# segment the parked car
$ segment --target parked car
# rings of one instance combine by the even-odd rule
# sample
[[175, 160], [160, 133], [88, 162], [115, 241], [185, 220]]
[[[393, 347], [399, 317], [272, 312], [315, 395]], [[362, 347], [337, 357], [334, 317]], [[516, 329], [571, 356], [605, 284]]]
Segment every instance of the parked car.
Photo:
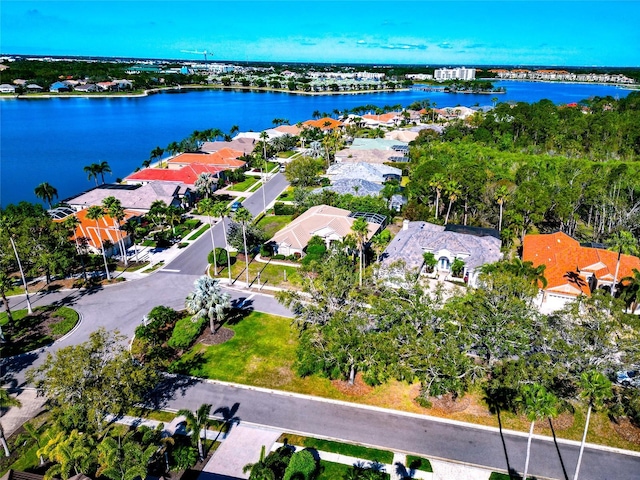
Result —
[[623, 370], [616, 373], [616, 382], [624, 386], [629, 386], [640, 387], [640, 370]]
[[232, 212], [236, 212], [238, 209], [242, 207], [242, 203], [240, 202], [234, 202], [231, 207], [230, 210]]

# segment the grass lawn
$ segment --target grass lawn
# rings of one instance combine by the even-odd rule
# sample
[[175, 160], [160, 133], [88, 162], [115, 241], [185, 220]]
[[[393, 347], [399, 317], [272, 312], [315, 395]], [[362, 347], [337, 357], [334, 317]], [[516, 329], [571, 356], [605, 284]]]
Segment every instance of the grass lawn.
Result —
[[243, 181], [235, 184], [228, 187], [226, 190], [243, 192], [248, 190], [256, 183], [260, 181], [258, 177], [249, 176]]
[[433, 472], [431, 465], [429, 460], [421, 457], [411, 455], [407, 455], [406, 460], [406, 465], [408, 469], [413, 470], [418, 470], [428, 472]]
[[268, 215], [261, 218], [257, 225], [264, 230], [268, 238], [272, 238], [276, 232], [280, 230], [292, 221], [292, 215]]
[[139, 270], [142, 268], [146, 267], [149, 263], [148, 261], [139, 262], [135, 262], [135, 260], [130, 260], [127, 266], [121, 265], [117, 265], [116, 267], [116, 271], [126, 271], [131, 272]]
[[[250, 260], [249, 267], [249, 281], [257, 287], [257, 281], [258, 273], [260, 273], [260, 285], [273, 286], [277, 286], [285, 288], [298, 288], [301, 284], [301, 279], [298, 267], [278, 265], [269, 263], [259, 262], [255, 260]], [[230, 252], [232, 263], [231, 271], [232, 275], [232, 279], [242, 282], [246, 282], [245, 268], [245, 264], [244, 260], [237, 260], [237, 252]], [[228, 278], [228, 271], [226, 267], [219, 268], [218, 274], [216, 278]], [[210, 274], [215, 277], [212, 266], [210, 268]], [[286, 283], [284, 279], [285, 273], [286, 271]]]
[[279, 201], [294, 201], [293, 191], [293, 187], [287, 187], [287, 188], [278, 198]]
[[10, 324], [6, 312], [0, 313], [0, 325], [6, 338], [10, 341], [2, 347], [2, 356], [6, 357], [28, 352], [50, 344], [70, 331], [78, 322], [79, 316], [76, 311], [68, 307], [42, 306], [34, 309], [34, 314], [29, 316], [26, 309], [12, 311], [14, 323]]
[[290, 434], [284, 434], [281, 435], [278, 441], [283, 442], [287, 440], [290, 445], [302, 446], [315, 449], [319, 451], [339, 454], [353, 457], [368, 461], [389, 464], [393, 463], [393, 452], [385, 450], [376, 449], [353, 444], [313, 438]]
[[282, 152], [280, 152], [276, 155], [280, 158], [289, 158], [295, 154], [296, 152], [292, 150], [288, 151]]
[[[320, 463], [320, 472], [318, 476], [317, 475], [317, 480], [333, 480], [345, 478], [350, 478], [346, 476], [353, 468], [353, 466], [329, 462], [321, 460]], [[388, 473], [384, 474], [384, 478], [389, 479], [391, 476]]]
[[192, 235], [187, 237], [186, 240], [192, 241], [196, 239], [209, 229], [210, 225], [208, 224], [204, 224], [193, 234]]

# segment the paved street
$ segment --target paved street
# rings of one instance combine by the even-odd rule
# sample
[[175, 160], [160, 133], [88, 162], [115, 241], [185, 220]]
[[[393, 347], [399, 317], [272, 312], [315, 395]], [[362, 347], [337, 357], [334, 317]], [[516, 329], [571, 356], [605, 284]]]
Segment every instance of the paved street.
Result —
[[[163, 391], [163, 397], [156, 399], [159, 406], [178, 409], [183, 408], [196, 409], [203, 403], [211, 403], [215, 408], [226, 407], [239, 421], [266, 425], [287, 431], [295, 431], [352, 441], [399, 451], [413, 452], [432, 458], [448, 459], [501, 470], [513, 469], [523, 471], [527, 435], [507, 433], [503, 435], [492, 429], [446, 422], [437, 419], [328, 401], [284, 393], [177, 377]], [[206, 233], [161, 269], [141, 279], [88, 291], [59, 292], [32, 296], [35, 306], [56, 302], [73, 306], [82, 316], [82, 322], [73, 333], [47, 350], [53, 351], [61, 347], [82, 342], [99, 327], [115, 329], [130, 337], [144, 315], [158, 304], [181, 309], [195, 279], [206, 271], [206, 254], [211, 250], [211, 237]], [[557, 445], [549, 439], [541, 440], [535, 439], [532, 446], [531, 473], [540, 477], [572, 478], [578, 451], [575, 444], [564, 442]], [[637, 479], [640, 468], [640, 457], [588, 448], [584, 456], [580, 479]], [[255, 310], [285, 315], [290, 313], [270, 296], [230, 287], [229, 292], [236, 303]], [[2, 374], [14, 378], [13, 386], [23, 383], [25, 369], [42, 361], [43, 351], [3, 361]], [[266, 195], [268, 204], [277, 197], [286, 184], [282, 175], [276, 175], [267, 185]], [[254, 214], [262, 210], [262, 195], [260, 191], [244, 204]], [[222, 226], [218, 223], [214, 228], [216, 239], [223, 246]], [[23, 297], [15, 297], [11, 299], [12, 308], [24, 306]]]

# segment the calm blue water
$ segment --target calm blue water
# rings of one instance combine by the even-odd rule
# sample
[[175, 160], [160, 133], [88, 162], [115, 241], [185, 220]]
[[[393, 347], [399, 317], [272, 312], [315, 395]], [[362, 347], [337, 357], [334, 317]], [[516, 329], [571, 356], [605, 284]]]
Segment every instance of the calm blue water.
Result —
[[[287, 118], [292, 124], [312, 118], [313, 111], [327, 112], [369, 104], [380, 106], [400, 104], [406, 106], [417, 100], [429, 99], [440, 107], [462, 105], [491, 105], [491, 95], [452, 94], [419, 91], [325, 96], [308, 96], [272, 93], [205, 90], [176, 94], [161, 94], [140, 98], [117, 98], [99, 99], [65, 98], [29, 100], [0, 99], [0, 206], [25, 200], [38, 201], [33, 192], [38, 184], [45, 181], [57, 188], [61, 200], [93, 186], [83, 171], [84, 166], [106, 159], [114, 173], [105, 177], [106, 182], [126, 176], [144, 161], [155, 146], [164, 147], [172, 141], [179, 141], [195, 130], [217, 128], [227, 133], [232, 125], [238, 125], [242, 131], [257, 131], [272, 127], [273, 118]], [[498, 96], [500, 101], [520, 101], [533, 102], [546, 98], [558, 103], [569, 103], [597, 95], [625, 97], [630, 91], [610, 86], [503, 81], [496, 84], [507, 88], [507, 93]]]

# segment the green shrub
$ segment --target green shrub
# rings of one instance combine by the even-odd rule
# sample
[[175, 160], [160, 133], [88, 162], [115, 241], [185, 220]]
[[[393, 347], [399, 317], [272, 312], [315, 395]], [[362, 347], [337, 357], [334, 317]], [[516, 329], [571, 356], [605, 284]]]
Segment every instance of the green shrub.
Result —
[[178, 244], [178, 248], [181, 249], [186, 247], [190, 244], [186, 242], [181, 242]]
[[260, 255], [263, 257], [271, 257], [273, 253], [271, 249], [266, 245], [262, 245], [260, 248]]
[[199, 219], [194, 219], [196, 218], [192, 219], [188, 219], [184, 222], [184, 226], [188, 228], [190, 230], [192, 230], [198, 227], [201, 223]]
[[281, 254], [277, 254], [272, 257], [275, 260], [285, 260], [285, 255]]
[[[228, 262], [228, 258], [226, 249], [220, 247], [216, 247], [215, 251], [216, 257], [216, 262], [218, 267], [227, 266]], [[208, 263], [212, 265], [214, 264], [214, 256], [212, 250], [208, 255]]]
[[198, 319], [194, 322], [191, 317], [186, 317], [179, 320], [178, 321], [175, 326], [171, 337], [168, 342], [169, 347], [179, 350], [183, 350], [189, 347], [201, 333], [202, 329], [207, 322], [207, 320], [202, 318]]
[[320, 245], [312, 245], [307, 247], [306, 251], [307, 255], [324, 256], [325, 253], [326, 255], [327, 250], [326, 246], [324, 244]]
[[286, 204], [278, 202], [279, 203], [275, 203], [273, 210], [275, 215], [293, 215], [296, 211], [296, 209], [294, 205]]
[[284, 480], [294, 480], [292, 479], [309, 480], [315, 478], [315, 474], [318, 469], [318, 463], [310, 450], [306, 449], [301, 451], [300, 451], [293, 454], [285, 471]]
[[177, 447], [173, 450], [171, 454], [172, 458], [171, 466], [171, 470], [176, 471], [184, 470], [188, 469], [196, 464], [197, 460], [197, 451], [194, 447], [186, 445], [182, 445]]

